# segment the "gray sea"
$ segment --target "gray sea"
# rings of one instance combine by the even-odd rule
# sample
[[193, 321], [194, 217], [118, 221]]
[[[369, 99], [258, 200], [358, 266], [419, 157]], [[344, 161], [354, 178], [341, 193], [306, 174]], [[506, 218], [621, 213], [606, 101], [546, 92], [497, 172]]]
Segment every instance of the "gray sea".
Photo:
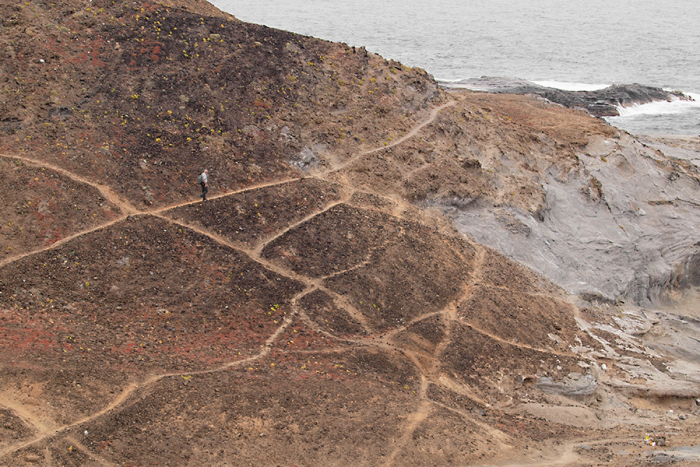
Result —
[[423, 0], [356, 0], [352, 1], [324, 0], [214, 0], [212, 4], [242, 20], [359, 47], [364, 46], [370, 51], [399, 61], [409, 66], [419, 66], [443, 82], [486, 76], [516, 77], [557, 88], [573, 90], [590, 90], [613, 84], [637, 83], [681, 91], [695, 98], [695, 102], [656, 103], [622, 110], [622, 116], [609, 119], [610, 123], [634, 134], [665, 134], [700, 135], [700, 3], [696, 0], [594, 0], [578, 1], [556, 0], [446, 0], [432, 2]]

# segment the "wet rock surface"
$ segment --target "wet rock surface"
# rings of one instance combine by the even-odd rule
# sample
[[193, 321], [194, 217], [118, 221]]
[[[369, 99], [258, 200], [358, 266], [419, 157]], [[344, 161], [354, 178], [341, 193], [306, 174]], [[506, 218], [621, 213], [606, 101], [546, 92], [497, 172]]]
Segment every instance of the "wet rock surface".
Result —
[[496, 77], [484, 77], [480, 78], [467, 79], [456, 82], [444, 83], [447, 87], [462, 88], [492, 93], [521, 94], [537, 96], [572, 109], [584, 109], [594, 116], [598, 117], [619, 116], [618, 108], [646, 104], [657, 101], [669, 101], [675, 99], [692, 100], [692, 98], [678, 91], [667, 91], [661, 88], [647, 86], [639, 84], [615, 84], [603, 89], [594, 91], [566, 91], [539, 85], [528, 81], [514, 78]]

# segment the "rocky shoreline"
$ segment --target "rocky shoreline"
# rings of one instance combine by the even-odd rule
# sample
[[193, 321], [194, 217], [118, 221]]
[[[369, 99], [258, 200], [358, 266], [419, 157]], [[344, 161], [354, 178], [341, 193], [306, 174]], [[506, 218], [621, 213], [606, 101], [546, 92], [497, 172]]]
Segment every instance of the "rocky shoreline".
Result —
[[679, 91], [667, 91], [661, 88], [647, 86], [639, 84], [613, 85], [603, 89], [594, 91], [568, 91], [542, 86], [523, 79], [503, 77], [481, 77], [450, 83], [439, 83], [445, 88], [461, 88], [491, 93], [504, 94], [534, 95], [572, 109], [584, 109], [592, 115], [598, 117], [604, 117], [619, 116], [619, 107], [629, 107], [659, 101], [670, 101], [674, 99], [689, 100], [693, 99]]

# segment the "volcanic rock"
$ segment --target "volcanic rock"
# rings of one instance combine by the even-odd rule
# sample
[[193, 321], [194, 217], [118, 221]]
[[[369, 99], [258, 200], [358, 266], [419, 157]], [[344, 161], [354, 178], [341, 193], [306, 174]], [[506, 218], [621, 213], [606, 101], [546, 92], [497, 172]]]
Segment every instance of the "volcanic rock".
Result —
[[[0, 62], [0, 174], [3, 198], [0, 215], [0, 466], [39, 462], [54, 465], [458, 465], [544, 463], [637, 465], [645, 447], [640, 432], [673, 433], [674, 445], [697, 443], [699, 429], [696, 416], [683, 421], [682, 431], [669, 424], [669, 410], [690, 413], [698, 396], [698, 317], [692, 305], [698, 276], [696, 240], [698, 175], [693, 141], [667, 156], [668, 138], [648, 146], [588, 115], [530, 95], [445, 92], [423, 69], [411, 68], [368, 51], [243, 22], [200, 0], [29, 2], [0, 4], [0, 49], [14, 58]], [[209, 170], [209, 197], [202, 203], [195, 180], [205, 167]], [[683, 459], [698, 459], [692, 448]]]
[[589, 91], [568, 91], [542, 86], [528, 81], [515, 78], [493, 77], [483, 77], [481, 78], [468, 79], [443, 84], [449, 87], [463, 88], [492, 93], [520, 94], [537, 96], [572, 109], [586, 109], [592, 116], [600, 117], [619, 116], [619, 107], [630, 107], [658, 101], [685, 100], [693, 99], [679, 91], [669, 91], [659, 88], [636, 84], [619, 85], [615, 84], [601, 90]]

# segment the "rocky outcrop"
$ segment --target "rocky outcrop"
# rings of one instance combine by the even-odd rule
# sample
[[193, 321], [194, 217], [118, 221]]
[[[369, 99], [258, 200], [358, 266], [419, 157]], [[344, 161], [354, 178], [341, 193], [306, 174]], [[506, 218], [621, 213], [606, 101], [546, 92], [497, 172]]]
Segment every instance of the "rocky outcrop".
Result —
[[569, 291], [587, 298], [616, 302], [622, 300], [648, 306], [662, 302], [665, 292], [677, 286], [696, 286], [700, 237], [694, 227], [700, 223], [700, 210], [694, 200], [697, 190], [696, 168], [690, 164], [666, 159], [663, 155], [644, 146], [629, 136], [622, 136], [618, 139], [598, 138], [576, 152], [580, 163], [567, 172], [548, 170], [540, 180], [545, 194], [544, 208], [539, 216], [508, 205], [474, 204], [467, 209], [455, 210], [455, 223], [461, 231], [538, 271]]
[[591, 91], [566, 91], [539, 85], [528, 81], [515, 78], [491, 77], [481, 77], [483, 78], [467, 79], [454, 83], [441, 83], [445, 87], [465, 88], [484, 92], [534, 95], [573, 109], [586, 109], [592, 116], [600, 117], [619, 116], [619, 107], [627, 107], [650, 103], [656, 101], [669, 101], [674, 99], [691, 100], [693, 99], [678, 91], [667, 91], [663, 89], [638, 84], [620, 85], [613, 85], [601, 90]]

